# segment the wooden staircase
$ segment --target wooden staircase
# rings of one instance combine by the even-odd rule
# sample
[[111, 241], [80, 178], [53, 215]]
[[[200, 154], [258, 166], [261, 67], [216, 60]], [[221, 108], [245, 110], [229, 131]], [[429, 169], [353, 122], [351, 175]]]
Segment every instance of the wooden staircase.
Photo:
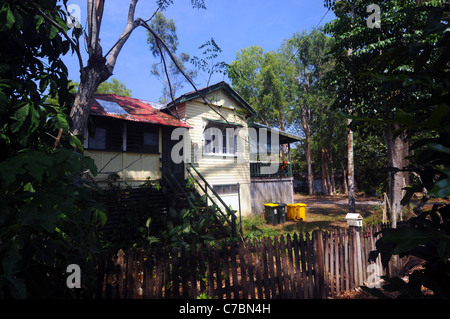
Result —
[[[187, 171], [191, 179], [198, 187], [192, 187], [188, 189], [186, 186], [186, 182], [182, 184], [177, 180], [171, 172], [163, 173], [162, 184], [164, 194], [172, 207], [178, 211], [185, 209], [190, 209], [197, 210], [199, 215], [204, 217], [210, 215], [215, 218], [217, 227], [224, 233], [228, 233], [232, 237], [236, 237], [236, 217], [235, 212], [230, 209], [224, 202], [217, 193], [196, 168], [189, 163]], [[230, 226], [231, 232], [225, 227], [226, 223]]]

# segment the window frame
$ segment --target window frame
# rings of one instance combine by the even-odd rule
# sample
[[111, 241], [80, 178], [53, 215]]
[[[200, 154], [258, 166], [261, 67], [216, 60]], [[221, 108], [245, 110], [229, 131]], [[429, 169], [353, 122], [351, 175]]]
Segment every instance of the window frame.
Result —
[[213, 185], [213, 188], [215, 192], [219, 195], [237, 195], [239, 192], [239, 188], [237, 183], [235, 184], [221, 184]]
[[[209, 156], [237, 156], [237, 137], [239, 133], [235, 131], [238, 130], [243, 126], [236, 124], [226, 124], [219, 121], [211, 120], [204, 120], [204, 128], [202, 133], [203, 139], [203, 154]], [[217, 140], [217, 144], [213, 145], [211, 144], [216, 143], [216, 140], [211, 140], [212, 137], [216, 138], [218, 135], [218, 131], [222, 137]], [[213, 129], [217, 133], [212, 133], [209, 129]], [[211, 135], [207, 137], [207, 133]]]
[[[86, 149], [91, 150], [101, 151], [112, 152], [122, 151], [124, 143], [123, 136], [123, 127], [120, 132], [116, 132], [117, 124], [121, 120], [117, 120], [103, 117], [91, 117], [92, 125], [91, 130], [87, 129], [87, 145], [85, 145]], [[98, 128], [105, 129], [104, 140], [104, 147], [92, 147], [91, 142], [95, 137], [95, 132]]]
[[[127, 128], [126, 133], [126, 152], [132, 153], [151, 154], [159, 154], [159, 148], [160, 144], [159, 135], [159, 127], [154, 126], [145, 125], [145, 123], [135, 122], [127, 122], [126, 124]], [[154, 135], [154, 140], [155, 142], [152, 146], [144, 144], [145, 140], [145, 134], [150, 134]]]
[[[96, 116], [91, 117], [92, 129], [86, 129], [85, 133], [86, 139], [84, 145], [86, 150], [113, 152], [140, 153], [141, 154], [160, 154], [160, 130], [159, 126], [139, 122], [125, 121], [118, 119], [107, 117]], [[94, 138], [92, 136], [97, 128], [105, 129], [104, 147], [92, 147], [92, 141]], [[154, 144], [144, 144], [146, 134], [150, 134], [153, 135]], [[131, 138], [135, 138], [134, 143], [131, 143]]]

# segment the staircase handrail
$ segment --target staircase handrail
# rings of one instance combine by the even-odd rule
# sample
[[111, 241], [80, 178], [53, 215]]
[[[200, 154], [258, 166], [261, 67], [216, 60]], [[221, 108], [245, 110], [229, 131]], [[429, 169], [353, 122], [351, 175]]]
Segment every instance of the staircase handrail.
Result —
[[[206, 180], [203, 176], [192, 164], [193, 163], [188, 163], [189, 167], [188, 166], [187, 170], [190, 175], [194, 180], [200, 187], [201, 189], [207, 196], [217, 208], [220, 213], [227, 221], [231, 225], [232, 231], [232, 236], [236, 238], [236, 220], [237, 218], [233, 210], [231, 210], [209, 183]], [[220, 208], [220, 206], [216, 204], [215, 200], [208, 194], [208, 188], [210, 190], [223, 206], [231, 217], [231, 223], [228, 218], [225, 214], [224, 214]], [[191, 167], [205, 184], [205, 189], [201, 184], [195, 177], [190, 170]]]
[[[192, 202], [189, 197], [186, 193], [182, 186], [180, 184], [175, 177], [171, 171], [167, 172], [162, 176], [166, 177], [167, 182], [169, 182], [172, 187], [174, 186], [178, 188], [186, 199], [191, 209], [195, 209], [195, 208]], [[165, 176], [169, 176], [171, 180], [170, 180]]]

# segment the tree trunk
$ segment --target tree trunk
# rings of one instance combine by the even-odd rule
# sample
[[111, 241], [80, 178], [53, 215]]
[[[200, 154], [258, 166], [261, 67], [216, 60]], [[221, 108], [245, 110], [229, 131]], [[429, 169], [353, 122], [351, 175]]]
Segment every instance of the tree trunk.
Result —
[[312, 168], [311, 151], [311, 135], [309, 123], [309, 110], [307, 110], [307, 106], [303, 105], [301, 109], [301, 121], [304, 133], [305, 133], [305, 137], [306, 159], [307, 164], [308, 182], [308, 187], [309, 195], [313, 195], [315, 193], [314, 190], [314, 176]]
[[351, 120], [349, 118], [347, 123], [348, 125], [348, 136], [347, 134], [348, 140], [348, 193], [349, 209], [349, 213], [356, 213], [355, 204], [354, 180], [354, 171], [353, 148], [353, 132], [350, 128], [349, 125], [351, 124]]
[[327, 174], [326, 156], [326, 152], [324, 148], [322, 146], [321, 154], [321, 158], [322, 170], [321, 168], [322, 174], [322, 180], [323, 194], [325, 195], [329, 195], [330, 193], [329, 186], [327, 178], [328, 172]]
[[315, 193], [314, 190], [314, 175], [312, 169], [311, 153], [310, 136], [309, 131], [307, 131], [306, 133], [305, 131], [306, 139], [305, 143], [306, 145], [306, 157], [307, 165], [308, 181], [308, 185], [309, 195], [313, 195]]
[[394, 134], [399, 127], [398, 123], [386, 126], [385, 137], [387, 146], [389, 171], [388, 182], [388, 195], [391, 209], [389, 212], [391, 219], [392, 227], [396, 229], [399, 216], [401, 216], [401, 212], [403, 208], [401, 201], [403, 197], [403, 191], [404, 185], [409, 185], [409, 173], [400, 171], [409, 164], [406, 158], [409, 154], [409, 141], [402, 138], [403, 133], [394, 138]]
[[335, 183], [333, 165], [333, 161], [331, 153], [327, 150], [326, 150], [329, 166], [329, 178], [330, 184], [329, 182], [330, 188], [330, 193], [331, 195], [335, 195], [336, 193], [336, 187]]
[[80, 84], [70, 115], [72, 119], [72, 130], [73, 134], [78, 135], [84, 135], [84, 128], [86, 127], [91, 106], [97, 89], [100, 84], [108, 79], [112, 74], [106, 66], [105, 63], [106, 61], [103, 57], [98, 59], [90, 59], [87, 66], [81, 70]]
[[344, 194], [348, 195], [348, 191], [347, 176], [347, 169], [346, 171], [345, 166], [342, 162], [341, 164], [343, 175], [343, 182]]
[[138, 0], [130, 0], [127, 22], [126, 26], [122, 34], [115, 44], [106, 55], [107, 59], [103, 56], [102, 48], [100, 44], [100, 29], [104, 7], [105, 0], [99, 0], [97, 1], [87, 0], [88, 24], [86, 40], [89, 59], [86, 67], [81, 68], [80, 73], [80, 85], [73, 105], [70, 114], [72, 121], [72, 132], [76, 135], [83, 135], [87, 123], [91, 105], [98, 86], [109, 78], [112, 74], [118, 56], [123, 46], [128, 39], [131, 33], [136, 27], [140, 25], [140, 20], [134, 20], [135, 7]]
[[[353, 131], [349, 128], [352, 121], [351, 119], [347, 119], [348, 141], [348, 193], [349, 209], [349, 213], [356, 213], [355, 204], [354, 181], [354, 171], [353, 148]], [[352, 2], [351, 7], [351, 12], [350, 10], [352, 24], [353, 26], [353, 21], [355, 16], [354, 11], [354, 5]], [[348, 53], [347, 51], [348, 56], [352, 56], [352, 48], [348, 48]], [[352, 113], [350, 108], [349, 113], [350, 114]], [[351, 78], [349, 78], [350, 83], [351, 85]], [[351, 103], [351, 97], [350, 100]]]

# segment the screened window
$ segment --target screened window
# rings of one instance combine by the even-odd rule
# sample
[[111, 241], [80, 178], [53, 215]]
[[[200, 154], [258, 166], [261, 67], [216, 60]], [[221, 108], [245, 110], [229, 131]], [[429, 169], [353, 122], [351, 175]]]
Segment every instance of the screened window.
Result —
[[159, 135], [158, 128], [153, 128], [141, 123], [127, 123], [127, 146], [126, 148], [127, 152], [146, 153], [159, 153]]
[[93, 134], [89, 134], [89, 148], [94, 149], [99, 149], [103, 150], [106, 149], [106, 128], [104, 127], [96, 127], [94, 130]]
[[219, 195], [230, 194], [234, 194], [238, 193], [238, 185], [236, 184], [226, 184], [224, 185], [214, 185], [213, 188]]
[[148, 124], [128, 121], [123, 121], [110, 118], [92, 117], [91, 126], [88, 132], [88, 142], [87, 148], [94, 150], [117, 151], [122, 151], [140, 153], [159, 153], [159, 128]]
[[93, 118], [92, 122], [92, 127], [90, 131], [89, 130], [88, 147], [90, 149], [110, 151], [121, 151], [123, 144], [123, 139], [122, 134], [121, 125], [120, 121], [110, 120], [112, 119], [97, 118]]
[[205, 127], [204, 132], [204, 154], [217, 154], [232, 155], [236, 155], [237, 149], [237, 127], [232, 125], [223, 124], [209, 121]]

